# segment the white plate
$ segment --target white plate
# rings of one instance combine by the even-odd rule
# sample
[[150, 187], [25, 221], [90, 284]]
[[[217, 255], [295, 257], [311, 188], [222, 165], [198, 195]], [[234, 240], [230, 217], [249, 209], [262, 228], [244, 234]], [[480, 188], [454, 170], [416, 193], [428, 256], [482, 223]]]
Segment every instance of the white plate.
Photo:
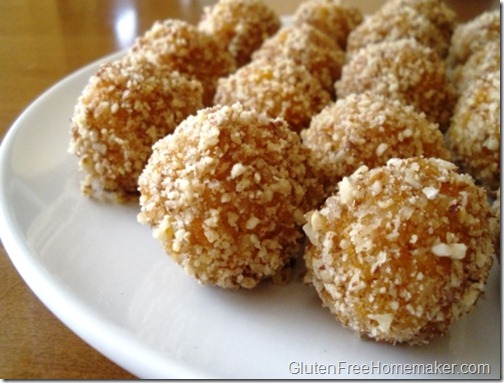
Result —
[[[77, 97], [98, 65], [97, 61], [60, 82], [39, 97], [17, 120], [3, 141], [0, 156], [0, 233], [3, 243], [19, 272], [40, 299], [71, 329], [99, 351], [132, 373], [143, 378], [416, 378], [500, 378], [500, 294], [499, 267], [494, 265], [485, 295], [472, 313], [455, 323], [448, 335], [422, 347], [394, 346], [359, 339], [335, 321], [328, 311], [322, 307], [314, 290], [297, 280], [285, 286], [262, 285], [255, 290], [233, 292], [199, 285], [166, 255], [148, 228], [136, 222], [138, 207], [134, 205], [123, 206], [94, 202], [80, 195], [79, 184], [82, 175], [77, 170], [77, 159], [67, 153], [69, 138], [69, 122]], [[462, 375], [465, 371], [479, 368], [484, 374]], [[121, 55], [116, 54], [100, 61], [108, 61]], [[460, 375], [445, 374], [453, 368]]]

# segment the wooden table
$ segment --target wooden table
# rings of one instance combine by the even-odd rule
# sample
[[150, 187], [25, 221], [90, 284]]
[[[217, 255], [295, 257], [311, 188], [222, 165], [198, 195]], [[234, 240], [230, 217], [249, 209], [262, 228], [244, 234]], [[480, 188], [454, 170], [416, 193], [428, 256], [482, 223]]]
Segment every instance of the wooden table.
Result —
[[[0, 0], [0, 136], [4, 135], [14, 120], [30, 102], [51, 85], [80, 67], [107, 54], [128, 47], [136, 36], [148, 29], [155, 20], [167, 18], [182, 18], [195, 23], [203, 7], [213, 1], [180, 0]], [[39, 378], [88, 379], [125, 379], [136, 378], [94, 350], [69, 330], [48, 310], [29, 289], [12, 265], [4, 249], [0, 244], [0, 278], [2, 285], [0, 292], [0, 378], [21, 379]], [[459, 12], [461, 20], [465, 20], [485, 9], [498, 6], [499, 2], [494, 0], [453, 1], [449, 4]], [[290, 14], [297, 7], [299, 1], [283, 1], [266, 1], [280, 14]], [[367, 14], [377, 9], [384, 1], [364, 1], [357, 2]], [[133, 22], [133, 27], [121, 28], [123, 22]]]

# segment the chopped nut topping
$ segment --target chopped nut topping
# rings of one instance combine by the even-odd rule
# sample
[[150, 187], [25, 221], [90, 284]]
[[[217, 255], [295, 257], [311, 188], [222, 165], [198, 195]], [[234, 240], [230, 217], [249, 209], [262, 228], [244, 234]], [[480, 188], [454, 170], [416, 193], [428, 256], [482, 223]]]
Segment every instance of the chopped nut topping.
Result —
[[[341, 181], [335, 194], [327, 199], [321, 208], [308, 214], [310, 243], [304, 255], [308, 271], [306, 280], [315, 286], [323, 303], [346, 327], [377, 340], [395, 343], [425, 344], [433, 336], [445, 333], [453, 321], [471, 309], [480, 295], [489, 273], [493, 251], [490, 212], [485, 191], [476, 185], [471, 177], [465, 174], [459, 174], [452, 163], [434, 158], [413, 157], [406, 159], [390, 159], [386, 165], [373, 168], [362, 167]], [[381, 187], [380, 193], [376, 193], [378, 183]], [[458, 210], [451, 207], [455, 202]]]
[[440, 257], [449, 257], [456, 260], [459, 260], [464, 258], [466, 254], [467, 249], [466, 245], [462, 243], [448, 244], [443, 243], [439, 243], [432, 247], [432, 252], [436, 255]]
[[283, 268], [300, 249], [302, 240], [302, 226], [305, 222], [302, 212], [314, 208], [319, 201], [318, 185], [308, 162], [308, 151], [301, 143], [299, 136], [290, 130], [285, 122], [247, 109], [240, 104], [203, 109], [185, 119], [173, 132], [156, 143], [147, 165], [139, 178], [141, 213], [137, 216], [140, 222], [151, 225], [157, 238], [161, 240], [168, 254], [201, 283], [217, 285], [226, 288], [251, 288], [264, 279], [272, 276]]
[[172, 132], [179, 122], [202, 107], [203, 88], [198, 81], [190, 80], [176, 72], [167, 73], [161, 68], [147, 61], [133, 60], [128, 55], [122, 59], [100, 66], [96, 74], [92, 76], [79, 98], [72, 118], [70, 152], [80, 158], [80, 169], [87, 173], [81, 189], [85, 195], [99, 199], [117, 198], [118, 203], [137, 196], [137, 180], [152, 151], [152, 145], [159, 139]]
[[378, 327], [381, 333], [388, 333], [389, 331], [394, 318], [394, 315], [390, 314], [369, 314], [368, 317], [378, 322]]
[[440, 128], [444, 131], [449, 127], [451, 115], [456, 101], [456, 93], [445, 72], [445, 63], [434, 50], [424, 45], [414, 38], [404, 38], [394, 41], [383, 41], [368, 45], [358, 50], [350, 56], [347, 62], [343, 67], [341, 77], [335, 84], [337, 97], [342, 99], [353, 93], [358, 94], [369, 91], [394, 99], [413, 106], [419, 111], [424, 113], [430, 121], [439, 124]]

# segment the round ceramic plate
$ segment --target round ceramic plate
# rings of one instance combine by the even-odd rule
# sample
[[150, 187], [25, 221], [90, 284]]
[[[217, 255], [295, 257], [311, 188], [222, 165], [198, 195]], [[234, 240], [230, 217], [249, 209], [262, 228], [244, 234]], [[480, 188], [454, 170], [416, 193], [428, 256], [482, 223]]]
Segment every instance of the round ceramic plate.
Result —
[[69, 145], [69, 122], [78, 96], [100, 63], [120, 57], [120, 53], [89, 65], [60, 82], [39, 97], [16, 121], [2, 142], [0, 156], [0, 233], [2, 241], [14, 264], [33, 291], [67, 326], [100, 352], [137, 376], [144, 378], [361, 378], [500, 378], [501, 332], [499, 265], [494, 264], [484, 297], [480, 299], [475, 310], [455, 323], [447, 335], [421, 347], [395, 346], [360, 339], [339, 324], [321, 304], [314, 290], [296, 278], [290, 283], [282, 286], [265, 283], [251, 291], [230, 291], [199, 285], [166, 255], [148, 228], [137, 223], [138, 206], [96, 202], [81, 195], [77, 159], [66, 151]]

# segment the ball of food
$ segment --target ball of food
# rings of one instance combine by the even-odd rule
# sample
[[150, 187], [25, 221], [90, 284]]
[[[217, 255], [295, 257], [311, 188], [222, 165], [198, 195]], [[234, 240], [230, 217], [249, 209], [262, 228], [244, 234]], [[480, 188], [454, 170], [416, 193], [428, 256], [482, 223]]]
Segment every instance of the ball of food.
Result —
[[501, 56], [500, 53], [500, 41], [496, 40], [497, 41], [490, 41], [483, 47], [470, 56], [465, 63], [457, 66], [448, 72], [451, 80], [459, 93], [463, 92], [465, 88], [472, 85], [480, 78], [492, 72], [496, 72], [500, 71]]
[[324, 88], [330, 93], [334, 93], [334, 82], [341, 76], [341, 69], [345, 61], [345, 52], [334, 41], [321, 31], [308, 24], [294, 27], [284, 27], [272, 37], [266, 40], [259, 50], [254, 53], [252, 57], [256, 60], [264, 58], [274, 60], [280, 57], [285, 57], [293, 60], [297, 63], [304, 66], [312, 75], [318, 79]]
[[151, 153], [151, 146], [159, 139], [172, 132], [181, 120], [203, 107], [203, 89], [198, 81], [189, 79], [175, 71], [167, 73], [158, 66], [146, 61], [131, 62], [127, 56], [123, 59], [102, 65], [90, 79], [77, 102], [71, 123], [71, 139], [70, 152], [80, 157], [80, 169], [87, 173], [81, 189], [85, 195], [98, 198], [113, 196], [119, 202], [131, 195], [137, 195], [137, 180]]
[[442, 131], [447, 129], [456, 99], [456, 95], [452, 85], [446, 76], [444, 63], [434, 51], [413, 39], [403, 39], [398, 41], [385, 42], [369, 45], [356, 52], [344, 66], [340, 80], [335, 85], [338, 98], [343, 98], [352, 93], [361, 93], [367, 90], [389, 97], [397, 99], [405, 103], [413, 105], [418, 110], [425, 113], [430, 120], [439, 124]]
[[439, 34], [438, 38], [448, 43], [449, 43], [454, 30], [457, 25], [457, 16], [454, 10], [449, 7], [445, 2], [437, 0], [389, 0], [382, 6], [381, 10], [384, 12], [393, 12], [400, 8], [408, 8], [412, 9], [423, 16], [429, 19], [429, 21], [437, 27]]
[[342, 49], [346, 49], [348, 36], [353, 29], [362, 22], [363, 18], [362, 12], [357, 8], [338, 0], [309, 0], [301, 3], [293, 15], [293, 25], [309, 24], [319, 29], [333, 39]]
[[448, 145], [452, 152], [454, 160], [460, 165], [463, 170], [469, 173], [477, 180], [490, 190], [496, 190], [500, 183], [500, 72], [493, 72], [478, 80], [471, 86], [466, 88], [458, 100], [450, 127], [446, 133]]
[[392, 159], [384, 166], [372, 169], [363, 166], [340, 182], [338, 192], [327, 200], [321, 209], [307, 214], [307, 223], [304, 228], [311, 242], [306, 252], [307, 280], [314, 285], [323, 303], [342, 324], [363, 336], [390, 343], [424, 344], [432, 337], [445, 334], [453, 322], [472, 309], [484, 289], [492, 263], [493, 245], [488, 222], [491, 215], [485, 191], [475, 185], [470, 175], [460, 175], [452, 163], [438, 159], [417, 157], [408, 159]]
[[319, 81], [309, 73], [307, 69], [291, 59], [279, 57], [277, 60], [259, 59], [251, 62], [226, 78], [220, 79], [218, 85], [214, 101], [215, 104], [230, 105], [236, 102], [240, 102], [247, 108], [254, 109], [259, 112], [265, 113], [271, 117], [281, 117], [287, 121], [292, 130], [298, 132], [309, 125], [311, 117], [318, 112], [326, 105], [332, 101], [329, 93], [323, 89]]
[[316, 185], [315, 179], [309, 174], [306, 149], [301, 143], [298, 135], [290, 130], [284, 120], [271, 118], [252, 110], [247, 110], [238, 103], [231, 106], [217, 106], [202, 110], [182, 122], [172, 134], [157, 142], [148, 163], [139, 180], [141, 212], [138, 217], [139, 222], [152, 225], [155, 238], [160, 240], [169, 255], [202, 284], [211, 284], [226, 288], [252, 288], [260, 281], [275, 274], [298, 253], [303, 236], [301, 226], [304, 221], [303, 213], [313, 208], [309, 193], [310, 188]]
[[411, 106], [370, 92], [359, 94], [352, 94], [323, 109], [319, 114], [313, 117], [309, 128], [301, 132], [303, 143], [312, 150], [313, 156], [321, 171], [320, 178], [327, 191], [331, 192], [342, 178], [349, 175], [362, 165], [366, 165], [371, 168], [383, 165], [391, 158], [404, 158], [420, 156], [450, 159], [450, 154], [444, 143], [444, 138], [437, 124], [430, 122], [426, 117]]
[[204, 105], [211, 105], [218, 79], [227, 75], [236, 69], [235, 61], [228, 52], [223, 49], [215, 37], [198, 30], [198, 28], [182, 20], [168, 19], [161, 22], [155, 22], [145, 34], [137, 39], [129, 51], [132, 60], [138, 59], [142, 61], [147, 60], [164, 67], [166, 72], [177, 71], [201, 82], [204, 89]]
[[442, 58], [447, 55], [448, 47], [450, 42], [449, 38], [445, 39], [441, 39], [439, 29], [426, 17], [412, 8], [408, 7], [398, 7], [398, 8], [382, 10], [376, 12], [368, 17], [350, 33], [347, 43], [347, 53], [351, 55], [360, 49], [368, 45], [386, 41], [394, 41], [407, 38], [413, 38], [422, 44], [431, 48]]
[[220, 0], [217, 4], [205, 8], [203, 17], [198, 26], [203, 31], [216, 37], [221, 44], [236, 60], [238, 67], [241, 67], [250, 61], [252, 53], [261, 46], [264, 40], [278, 31], [281, 26], [281, 21], [278, 15], [261, 0]]
[[465, 63], [470, 56], [482, 48], [490, 41], [500, 41], [500, 10], [488, 11], [456, 27], [451, 39], [451, 43], [447, 60], [450, 67], [454, 67], [461, 64]]

